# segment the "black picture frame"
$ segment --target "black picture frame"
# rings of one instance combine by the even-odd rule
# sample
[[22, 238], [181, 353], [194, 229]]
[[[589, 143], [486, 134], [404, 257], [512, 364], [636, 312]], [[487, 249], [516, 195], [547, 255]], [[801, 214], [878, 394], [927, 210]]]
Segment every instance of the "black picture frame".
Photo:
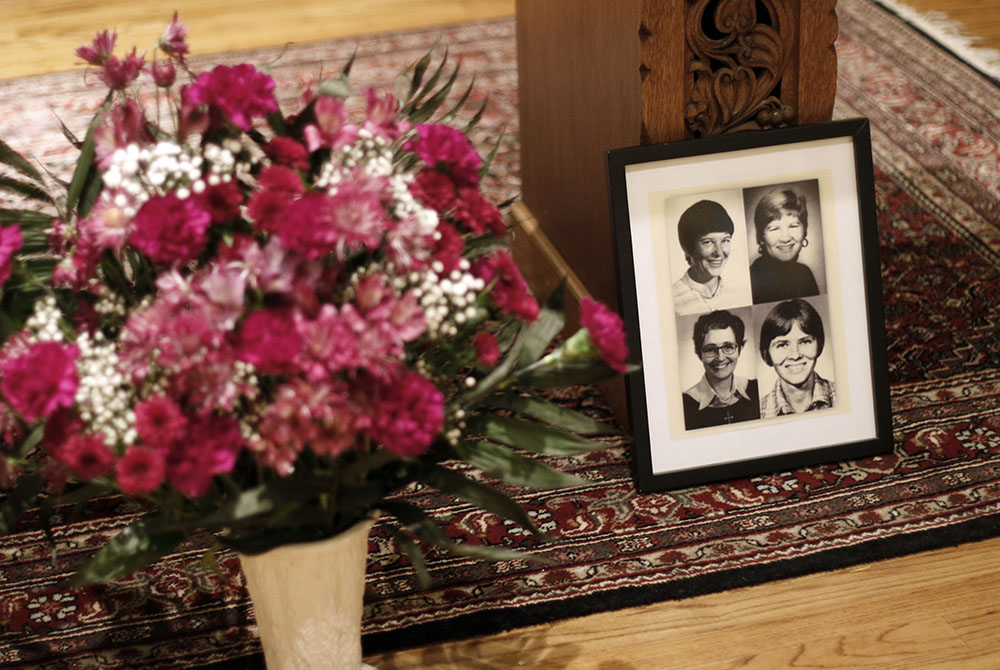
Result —
[[[878, 455], [892, 450], [891, 417], [869, 120], [848, 120], [613, 150], [606, 154], [619, 301], [632, 358], [641, 360], [641, 369], [625, 378], [633, 440], [632, 467], [637, 489], [644, 492], [754, 476], [810, 465]], [[780, 414], [800, 402], [812, 402], [812, 410]], [[736, 343], [738, 326], [731, 316], [743, 323], [744, 343]], [[724, 398], [709, 390], [716, 384], [725, 389]], [[727, 215], [733, 228], [726, 240]]]

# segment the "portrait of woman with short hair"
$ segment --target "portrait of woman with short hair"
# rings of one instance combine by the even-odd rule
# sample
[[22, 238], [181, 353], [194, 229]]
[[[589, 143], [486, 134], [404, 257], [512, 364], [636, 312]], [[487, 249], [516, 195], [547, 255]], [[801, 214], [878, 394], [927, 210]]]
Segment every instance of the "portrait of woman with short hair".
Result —
[[[764, 189], [759, 199], [755, 199], [758, 189], [747, 191], [748, 207], [752, 206], [752, 218], [758, 256], [750, 265], [750, 281], [754, 304], [761, 304], [796, 298], [815, 296], [822, 292], [812, 269], [800, 260], [800, 256], [811, 243], [820, 239], [819, 221], [811, 221], [809, 198], [818, 198], [818, 191], [811, 187], [817, 182], [811, 181]], [[818, 215], [818, 203], [813, 203], [814, 214]], [[821, 262], [821, 258], [816, 257], [815, 262]]]
[[677, 223], [677, 236], [688, 266], [686, 271], [672, 286], [674, 309], [677, 315], [691, 315], [746, 304], [746, 298], [749, 294], [745, 286], [736, 285], [723, 274], [731, 254], [735, 227], [732, 218], [723, 205], [712, 199], [702, 199], [687, 207], [680, 216]]
[[736, 375], [736, 369], [738, 360], [746, 344], [746, 329], [743, 321], [734, 313], [723, 309], [699, 316], [694, 325], [692, 338], [695, 352], [702, 364], [704, 373], [699, 381], [683, 393], [683, 410], [686, 430], [741, 422], [759, 418], [759, 405], [757, 381]]
[[760, 418], [769, 418], [831, 408], [836, 405], [836, 392], [834, 382], [823, 378], [816, 370], [817, 360], [823, 354], [826, 338], [822, 319], [816, 309], [805, 299], [794, 299], [778, 303], [768, 313], [761, 324], [758, 342], [761, 359], [775, 371], [777, 378], [770, 392], [760, 398]]

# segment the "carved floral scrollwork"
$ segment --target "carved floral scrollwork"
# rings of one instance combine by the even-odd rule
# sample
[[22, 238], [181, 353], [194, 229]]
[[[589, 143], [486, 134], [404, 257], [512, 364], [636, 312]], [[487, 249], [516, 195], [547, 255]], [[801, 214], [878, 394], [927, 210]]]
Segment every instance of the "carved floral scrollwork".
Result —
[[687, 126], [693, 134], [703, 136], [785, 125], [795, 117], [795, 109], [780, 99], [780, 83], [788, 67], [795, 41], [795, 22], [788, 7], [789, 0], [697, 0], [690, 6], [686, 19], [686, 41], [693, 56], [687, 70], [694, 80], [685, 115]]

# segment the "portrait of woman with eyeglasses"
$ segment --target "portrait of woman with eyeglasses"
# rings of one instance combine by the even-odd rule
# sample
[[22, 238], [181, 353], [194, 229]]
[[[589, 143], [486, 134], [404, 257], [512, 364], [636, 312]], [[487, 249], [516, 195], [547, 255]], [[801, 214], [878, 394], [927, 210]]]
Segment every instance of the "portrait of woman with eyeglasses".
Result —
[[751, 420], [760, 418], [757, 381], [736, 375], [737, 362], [746, 344], [746, 330], [743, 320], [731, 311], [718, 310], [700, 316], [694, 324], [693, 333], [694, 350], [704, 368], [704, 373], [699, 381], [683, 393], [683, 410], [686, 430], [690, 430]]

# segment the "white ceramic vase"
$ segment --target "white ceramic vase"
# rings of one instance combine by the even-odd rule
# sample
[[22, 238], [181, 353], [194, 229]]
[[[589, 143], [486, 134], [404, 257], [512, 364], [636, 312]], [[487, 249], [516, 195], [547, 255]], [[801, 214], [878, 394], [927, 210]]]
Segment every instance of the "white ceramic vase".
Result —
[[258, 555], [241, 555], [240, 559], [254, 610], [268, 670], [374, 670], [362, 663], [361, 642], [361, 623], [369, 532], [374, 522], [362, 521], [341, 534], [327, 540], [282, 546]]

